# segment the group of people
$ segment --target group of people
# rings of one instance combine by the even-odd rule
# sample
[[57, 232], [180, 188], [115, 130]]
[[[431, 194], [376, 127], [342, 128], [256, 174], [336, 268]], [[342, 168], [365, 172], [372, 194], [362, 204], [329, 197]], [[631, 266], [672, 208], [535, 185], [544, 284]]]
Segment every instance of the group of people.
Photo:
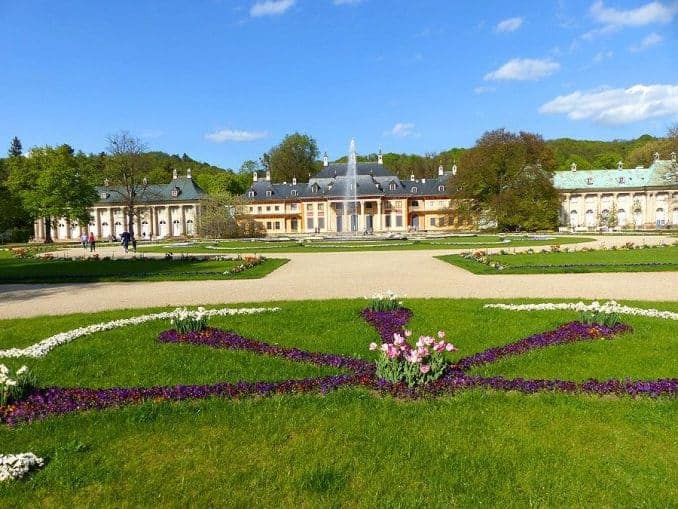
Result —
[[[125, 231], [120, 235], [121, 245], [124, 249], [125, 253], [128, 253], [130, 245], [131, 244], [133, 252], [136, 253], [137, 247], [137, 240], [130, 232]], [[87, 233], [83, 233], [80, 238], [81, 244], [85, 252], [89, 246], [90, 252], [96, 252], [96, 239], [93, 232], [89, 232], [89, 236]], [[114, 235], [110, 235], [109, 240], [112, 242], [117, 240]]]
[[89, 236], [86, 232], [81, 235], [80, 240], [83, 248], [86, 252], [88, 246], [91, 253], [96, 251], [96, 239], [93, 232], [90, 232]]

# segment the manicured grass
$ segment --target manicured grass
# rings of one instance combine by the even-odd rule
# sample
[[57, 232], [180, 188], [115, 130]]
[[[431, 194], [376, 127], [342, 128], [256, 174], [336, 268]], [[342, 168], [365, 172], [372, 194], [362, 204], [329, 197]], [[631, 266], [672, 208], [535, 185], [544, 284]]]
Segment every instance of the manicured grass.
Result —
[[487, 259], [503, 266], [502, 271], [472, 259], [466, 259], [459, 255], [448, 255], [437, 257], [442, 260], [470, 271], [476, 274], [529, 274], [552, 273], [626, 272], [667, 271], [678, 271], [678, 246], [639, 249], [602, 250], [586, 251], [545, 253], [492, 254]]
[[[47, 466], [22, 481], [0, 485], [0, 506], [209, 506], [362, 506], [397, 507], [502, 505], [507, 506], [638, 506], [675, 505], [678, 406], [673, 398], [594, 397], [544, 393], [532, 395], [474, 390], [434, 399], [402, 401], [354, 388], [323, 395], [281, 396], [266, 399], [151, 402], [119, 409], [69, 414], [9, 429], [0, 425], [0, 453], [32, 451], [48, 460]], [[333, 371], [240, 352], [185, 345], [156, 344], [155, 338], [169, 323], [153, 322], [101, 333], [60, 346], [42, 359], [2, 359], [13, 368], [26, 363], [34, 369], [41, 385], [100, 387], [214, 382], [221, 380], [271, 380], [312, 376]], [[617, 338], [546, 348], [476, 370], [495, 374], [581, 380], [589, 378], [652, 378], [674, 376], [678, 358], [677, 322], [624, 316], [635, 332]], [[282, 302], [280, 312], [212, 319], [210, 325], [236, 331], [243, 336], [302, 349], [375, 358], [366, 346], [378, 336], [358, 315], [365, 303], [362, 299], [313, 302]], [[515, 313], [482, 307], [484, 300], [408, 300], [415, 335], [444, 330], [459, 349], [451, 360], [555, 327], [578, 316], [574, 311]], [[92, 323], [149, 312], [138, 310], [0, 321], [0, 347], [25, 346], [54, 333]], [[678, 303], [635, 303], [640, 306], [678, 311]]]
[[231, 279], [251, 279], [263, 277], [287, 262], [285, 259], [268, 259], [258, 265], [235, 274], [224, 274], [226, 270], [231, 270], [244, 262], [235, 260], [229, 261], [210, 261], [157, 259], [140, 257], [135, 259], [99, 260], [86, 259], [82, 260], [44, 260], [33, 258], [22, 259], [6, 257], [0, 259], [0, 283], [53, 283], [109, 281], [157, 281], [180, 280]]
[[576, 236], [552, 237], [543, 240], [533, 239], [528, 236], [509, 235], [505, 236], [491, 235], [477, 235], [440, 238], [396, 240], [371, 239], [367, 238], [320, 241], [316, 240], [306, 241], [241, 241], [197, 242], [189, 246], [169, 243], [140, 247], [140, 251], [151, 252], [194, 253], [226, 253], [251, 252], [264, 253], [360, 251], [456, 249], [473, 249], [494, 247], [545, 246], [556, 244], [568, 244], [586, 242], [594, 239]]

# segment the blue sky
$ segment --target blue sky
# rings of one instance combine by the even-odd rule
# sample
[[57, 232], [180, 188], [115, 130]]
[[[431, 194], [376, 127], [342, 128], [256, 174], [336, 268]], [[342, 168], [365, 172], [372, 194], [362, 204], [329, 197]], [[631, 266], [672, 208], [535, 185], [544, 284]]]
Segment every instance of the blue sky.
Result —
[[245, 159], [255, 158], [295, 130], [313, 135], [332, 160], [346, 153], [351, 136], [356, 138], [359, 152], [431, 152], [472, 144], [484, 131], [500, 127], [537, 132], [547, 138], [564, 137], [599, 139], [631, 138], [644, 133], [663, 135], [678, 119], [678, 1], [599, 0], [546, 2], [414, 0], [118, 0], [111, 2], [84, 0], [0, 0], [0, 143], [18, 135], [25, 147], [66, 142], [89, 153], [104, 150], [106, 135], [124, 129], [144, 139], [150, 149], [182, 154], [236, 170]]

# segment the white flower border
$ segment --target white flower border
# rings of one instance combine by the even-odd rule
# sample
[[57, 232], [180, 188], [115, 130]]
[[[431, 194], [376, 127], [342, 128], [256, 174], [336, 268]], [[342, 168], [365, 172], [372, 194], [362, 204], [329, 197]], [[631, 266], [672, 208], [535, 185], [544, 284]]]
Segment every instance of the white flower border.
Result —
[[[22, 349], [18, 348], [12, 348], [0, 351], [0, 358], [4, 357], [9, 358], [24, 357], [39, 358], [44, 356], [56, 347], [70, 342], [78, 338], [99, 332], [128, 326], [141, 324], [149, 321], [167, 319], [172, 320], [183, 311], [178, 308], [171, 312], [165, 312], [109, 321], [82, 327], [54, 335], [34, 344]], [[212, 309], [204, 311], [206, 317], [254, 314], [279, 311], [279, 307], [273, 308], [232, 308]]]
[[0, 455], [0, 482], [18, 479], [22, 477], [32, 469], [44, 466], [44, 459], [37, 456], [31, 452], [26, 453], [22, 453], [6, 455]]
[[604, 313], [613, 313], [663, 319], [672, 320], [678, 320], [678, 313], [658, 310], [653, 308], [649, 309], [639, 308], [621, 305], [613, 300], [600, 304], [597, 300], [588, 305], [581, 301], [577, 303], [547, 303], [525, 304], [505, 304], [499, 303], [485, 304], [483, 308], [491, 308], [515, 311], [569, 310], [581, 312], [588, 311], [596, 311]]

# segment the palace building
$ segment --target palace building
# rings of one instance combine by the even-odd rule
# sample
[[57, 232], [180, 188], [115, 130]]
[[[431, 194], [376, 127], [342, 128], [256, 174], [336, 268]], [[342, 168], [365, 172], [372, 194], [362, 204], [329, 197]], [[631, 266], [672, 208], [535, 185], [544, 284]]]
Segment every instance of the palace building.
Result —
[[[200, 203], [205, 193], [192, 178], [190, 169], [182, 178], [174, 169], [172, 181], [168, 184], [149, 184], [139, 195], [134, 230], [137, 239], [195, 236], [197, 232], [197, 225]], [[128, 217], [121, 199], [123, 192], [120, 187], [105, 185], [96, 188], [100, 199], [93, 205], [91, 212], [91, 221], [87, 227], [69, 221], [63, 218], [58, 220], [51, 232], [52, 238], [56, 241], [78, 240], [81, 234], [93, 232], [98, 240], [106, 240], [113, 236], [119, 239], [121, 233], [128, 229]], [[44, 219], [34, 222], [35, 240], [44, 240], [45, 234]]]
[[[385, 167], [380, 151], [377, 162], [357, 163], [355, 175], [347, 175], [348, 164], [330, 164], [325, 154], [322, 169], [306, 183], [292, 182], [272, 183], [269, 171], [262, 179], [255, 171], [252, 184], [245, 194], [245, 211], [262, 226], [268, 235], [395, 233], [421, 232], [440, 233], [478, 228], [455, 217], [449, 194], [457, 172], [456, 164], [447, 172], [441, 165], [435, 178], [401, 179]], [[573, 231], [666, 229], [678, 227], [678, 165], [675, 152], [663, 161], [657, 153], [651, 166], [627, 169], [619, 162], [617, 169], [579, 170], [573, 162], [570, 171], [555, 171], [553, 182], [561, 197], [560, 223], [562, 229]], [[185, 176], [178, 176], [175, 170], [170, 184], [148, 185], [138, 200], [135, 230], [137, 239], [196, 237], [201, 203], [205, 193], [192, 178], [190, 169]], [[93, 232], [98, 239], [118, 238], [128, 225], [120, 189], [105, 185], [97, 188], [100, 198], [93, 206], [90, 224], [87, 228], [60, 218], [51, 232], [54, 240], [77, 240], [83, 232]], [[45, 240], [44, 220], [35, 221], [35, 240]]]
[[450, 199], [448, 186], [456, 174], [456, 165], [448, 173], [440, 166], [436, 179], [415, 179], [413, 174], [409, 180], [402, 180], [385, 167], [380, 152], [377, 163], [356, 163], [355, 178], [348, 174], [348, 164], [330, 164], [325, 154], [322, 170], [306, 183], [300, 183], [293, 177], [292, 182], [272, 183], [268, 172], [263, 180], [255, 171], [252, 184], [246, 193], [248, 211], [255, 220], [261, 223], [268, 235], [283, 235], [308, 233], [325, 234], [406, 232], [426, 230], [435, 232], [458, 228], [470, 228], [472, 225], [459, 224], [457, 220], [449, 224]]
[[554, 185], [561, 195], [562, 203], [560, 213], [560, 224], [574, 231], [591, 231], [603, 228], [619, 230], [678, 228], [678, 165], [674, 151], [669, 160], [660, 160], [660, 154], [655, 153], [653, 162], [648, 168], [640, 167], [626, 170], [620, 160], [616, 169], [605, 169], [580, 171], [573, 162], [570, 171], [555, 172]]

